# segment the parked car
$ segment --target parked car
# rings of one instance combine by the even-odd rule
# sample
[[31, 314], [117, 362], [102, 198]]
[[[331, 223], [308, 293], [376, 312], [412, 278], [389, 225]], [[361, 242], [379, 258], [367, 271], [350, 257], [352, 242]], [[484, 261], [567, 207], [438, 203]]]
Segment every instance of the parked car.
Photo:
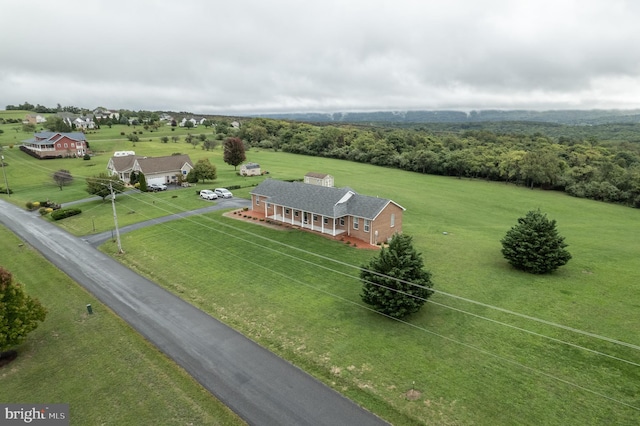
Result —
[[218, 198], [218, 195], [213, 191], [204, 189], [206, 190], [200, 190], [200, 197], [204, 199], [210, 200], [214, 200]]
[[149, 191], [153, 191], [155, 192], [159, 191], [163, 191], [167, 190], [167, 186], [164, 184], [156, 183], [152, 183], [147, 186]]
[[216, 188], [214, 191], [220, 199], [221, 198], [231, 198], [234, 196], [233, 195], [228, 189], [224, 188]]

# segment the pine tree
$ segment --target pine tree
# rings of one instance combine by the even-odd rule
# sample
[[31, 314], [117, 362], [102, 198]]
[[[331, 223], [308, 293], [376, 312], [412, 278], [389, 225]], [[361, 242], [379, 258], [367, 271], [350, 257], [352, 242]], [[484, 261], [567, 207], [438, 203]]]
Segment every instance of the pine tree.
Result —
[[502, 240], [502, 253], [507, 261], [517, 269], [536, 274], [544, 274], [555, 270], [559, 267], [565, 265], [573, 256], [565, 249], [567, 245], [564, 241], [564, 237], [560, 236], [556, 228], [556, 221], [548, 219], [546, 215], [537, 210], [528, 212], [525, 217], [518, 219], [518, 224], [511, 228]]
[[404, 234], [396, 234], [392, 238], [387, 248], [383, 247], [378, 255], [371, 260], [368, 265], [363, 266], [360, 275], [363, 285], [361, 297], [364, 302], [370, 305], [377, 311], [394, 318], [403, 318], [408, 315], [417, 312], [433, 293], [430, 272], [423, 269], [423, 260], [412, 244], [412, 238]]
[[47, 311], [38, 300], [31, 297], [25, 294], [20, 284], [14, 281], [10, 272], [0, 266], [0, 350], [16, 345], [22, 341], [26, 336], [30, 332], [37, 328], [39, 322], [44, 321]]

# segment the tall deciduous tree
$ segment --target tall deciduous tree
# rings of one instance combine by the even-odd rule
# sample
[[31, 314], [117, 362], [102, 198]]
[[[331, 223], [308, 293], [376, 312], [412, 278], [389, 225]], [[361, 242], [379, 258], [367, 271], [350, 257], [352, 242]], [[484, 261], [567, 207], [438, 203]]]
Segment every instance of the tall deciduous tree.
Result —
[[69, 132], [72, 130], [71, 126], [64, 121], [61, 117], [52, 116], [47, 118], [46, 122], [44, 123], [44, 127], [49, 130], [53, 132]]
[[53, 173], [53, 179], [56, 184], [59, 188], [61, 191], [63, 186], [70, 184], [73, 180], [71, 173], [67, 170], [62, 169], [57, 171]]
[[217, 171], [215, 165], [211, 164], [208, 159], [202, 159], [197, 161], [192, 171], [197, 178], [197, 181], [202, 180], [204, 183], [207, 179], [211, 180], [215, 180], [217, 177]]
[[556, 221], [548, 219], [546, 215], [537, 210], [528, 212], [526, 216], [518, 219], [518, 224], [511, 228], [502, 240], [502, 253], [509, 263], [516, 268], [530, 273], [541, 274], [551, 272], [564, 265], [573, 257], [566, 249], [567, 245], [564, 241], [564, 237], [560, 236], [556, 228]]
[[374, 257], [368, 264], [363, 266], [360, 275], [363, 285], [361, 297], [364, 302], [370, 305], [377, 311], [394, 318], [403, 318], [408, 315], [417, 312], [433, 293], [430, 273], [424, 269], [423, 259], [413, 246], [411, 237], [404, 234], [397, 234], [392, 237], [388, 247], [383, 247], [378, 256]]
[[238, 165], [242, 164], [246, 159], [245, 149], [242, 140], [236, 137], [230, 137], [225, 139], [224, 144], [224, 162], [230, 165], [234, 165], [234, 171]]
[[39, 322], [44, 321], [47, 311], [39, 301], [25, 294], [21, 285], [13, 280], [12, 274], [0, 266], [0, 351], [18, 344], [25, 338], [27, 334], [37, 328]]
[[110, 187], [113, 188], [114, 193], [118, 193], [124, 191], [124, 183], [119, 179], [117, 175], [109, 175], [105, 173], [100, 173], [99, 175], [87, 178], [86, 181], [87, 185], [86, 190], [89, 194], [100, 196], [104, 200], [111, 192]]

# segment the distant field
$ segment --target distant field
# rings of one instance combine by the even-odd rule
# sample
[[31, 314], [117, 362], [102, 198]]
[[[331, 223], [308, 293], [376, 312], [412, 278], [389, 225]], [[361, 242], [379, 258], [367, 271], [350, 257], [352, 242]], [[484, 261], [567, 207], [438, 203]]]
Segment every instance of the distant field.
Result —
[[[159, 352], [103, 305], [36, 253], [21, 244], [19, 239], [0, 226], [0, 265], [12, 272], [15, 279], [24, 285], [27, 293], [38, 298], [49, 311], [47, 318], [18, 348], [19, 356], [13, 363], [0, 369], [0, 401], [18, 403], [70, 403], [70, 424], [79, 425], [115, 424], [120, 425], [210, 425], [239, 425], [244, 423], [185, 372]], [[95, 314], [87, 315], [86, 303], [91, 303]]]
[[0, 118], [7, 119], [21, 119], [21, 120], [25, 119], [26, 115], [29, 114], [33, 114], [33, 112], [22, 110], [0, 110]]
[[[248, 160], [257, 162], [274, 178], [295, 179], [310, 171], [332, 173], [338, 186], [350, 186], [360, 193], [392, 199], [406, 208], [403, 230], [412, 235], [439, 292], [407, 325], [379, 317], [361, 306], [356, 268], [373, 254], [302, 232], [275, 231], [212, 214], [159, 225], [123, 236], [124, 262], [316, 376], [354, 400], [396, 424], [636, 424], [640, 411], [640, 340], [637, 327], [637, 312], [640, 307], [639, 230], [640, 210], [497, 183], [423, 175], [350, 162], [255, 150], [247, 152]], [[15, 150], [5, 150], [15, 191], [10, 200], [19, 204], [48, 195], [56, 200], [83, 198], [83, 177], [104, 169], [111, 149], [131, 149], [131, 141], [96, 141], [106, 152], [90, 160], [53, 160], [41, 163]], [[549, 276], [532, 276], [512, 270], [500, 254], [500, 238], [529, 210], [537, 207], [556, 220], [574, 258], [566, 266]], [[189, 153], [194, 161], [208, 157], [219, 169], [215, 186], [243, 185], [237, 196], [247, 196], [251, 186], [263, 178], [240, 178], [223, 161], [220, 147], [210, 153], [182, 142], [177, 143], [137, 142], [135, 151], [145, 155], [165, 155], [175, 152]], [[188, 189], [171, 199], [169, 193], [130, 201], [118, 200], [119, 212], [133, 221], [164, 213], [166, 203], [176, 210], [190, 208], [197, 199]], [[109, 227], [110, 211], [101, 203], [83, 205], [83, 214], [62, 226], [79, 234], [89, 227], [91, 214], [102, 229]], [[47, 183], [51, 172], [65, 165], [79, 179], [63, 192]], [[625, 346], [553, 326], [550, 322], [630, 344]], [[114, 244], [107, 243], [103, 250], [114, 251]], [[514, 317], [504, 309], [524, 315]], [[544, 323], [522, 317], [540, 318]]]

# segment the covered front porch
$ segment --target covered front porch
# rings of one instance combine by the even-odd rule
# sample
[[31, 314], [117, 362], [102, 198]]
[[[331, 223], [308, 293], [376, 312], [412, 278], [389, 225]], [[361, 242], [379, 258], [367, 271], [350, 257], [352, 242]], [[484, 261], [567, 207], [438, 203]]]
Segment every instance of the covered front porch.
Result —
[[324, 224], [324, 219], [322, 219], [320, 225], [314, 224], [314, 220], [304, 219], [305, 213], [298, 218], [294, 217], [287, 217], [276, 213], [276, 214], [265, 216], [265, 218], [303, 229], [309, 230], [336, 237], [345, 234], [347, 230], [336, 228], [336, 219], [329, 218], [329, 224]]

